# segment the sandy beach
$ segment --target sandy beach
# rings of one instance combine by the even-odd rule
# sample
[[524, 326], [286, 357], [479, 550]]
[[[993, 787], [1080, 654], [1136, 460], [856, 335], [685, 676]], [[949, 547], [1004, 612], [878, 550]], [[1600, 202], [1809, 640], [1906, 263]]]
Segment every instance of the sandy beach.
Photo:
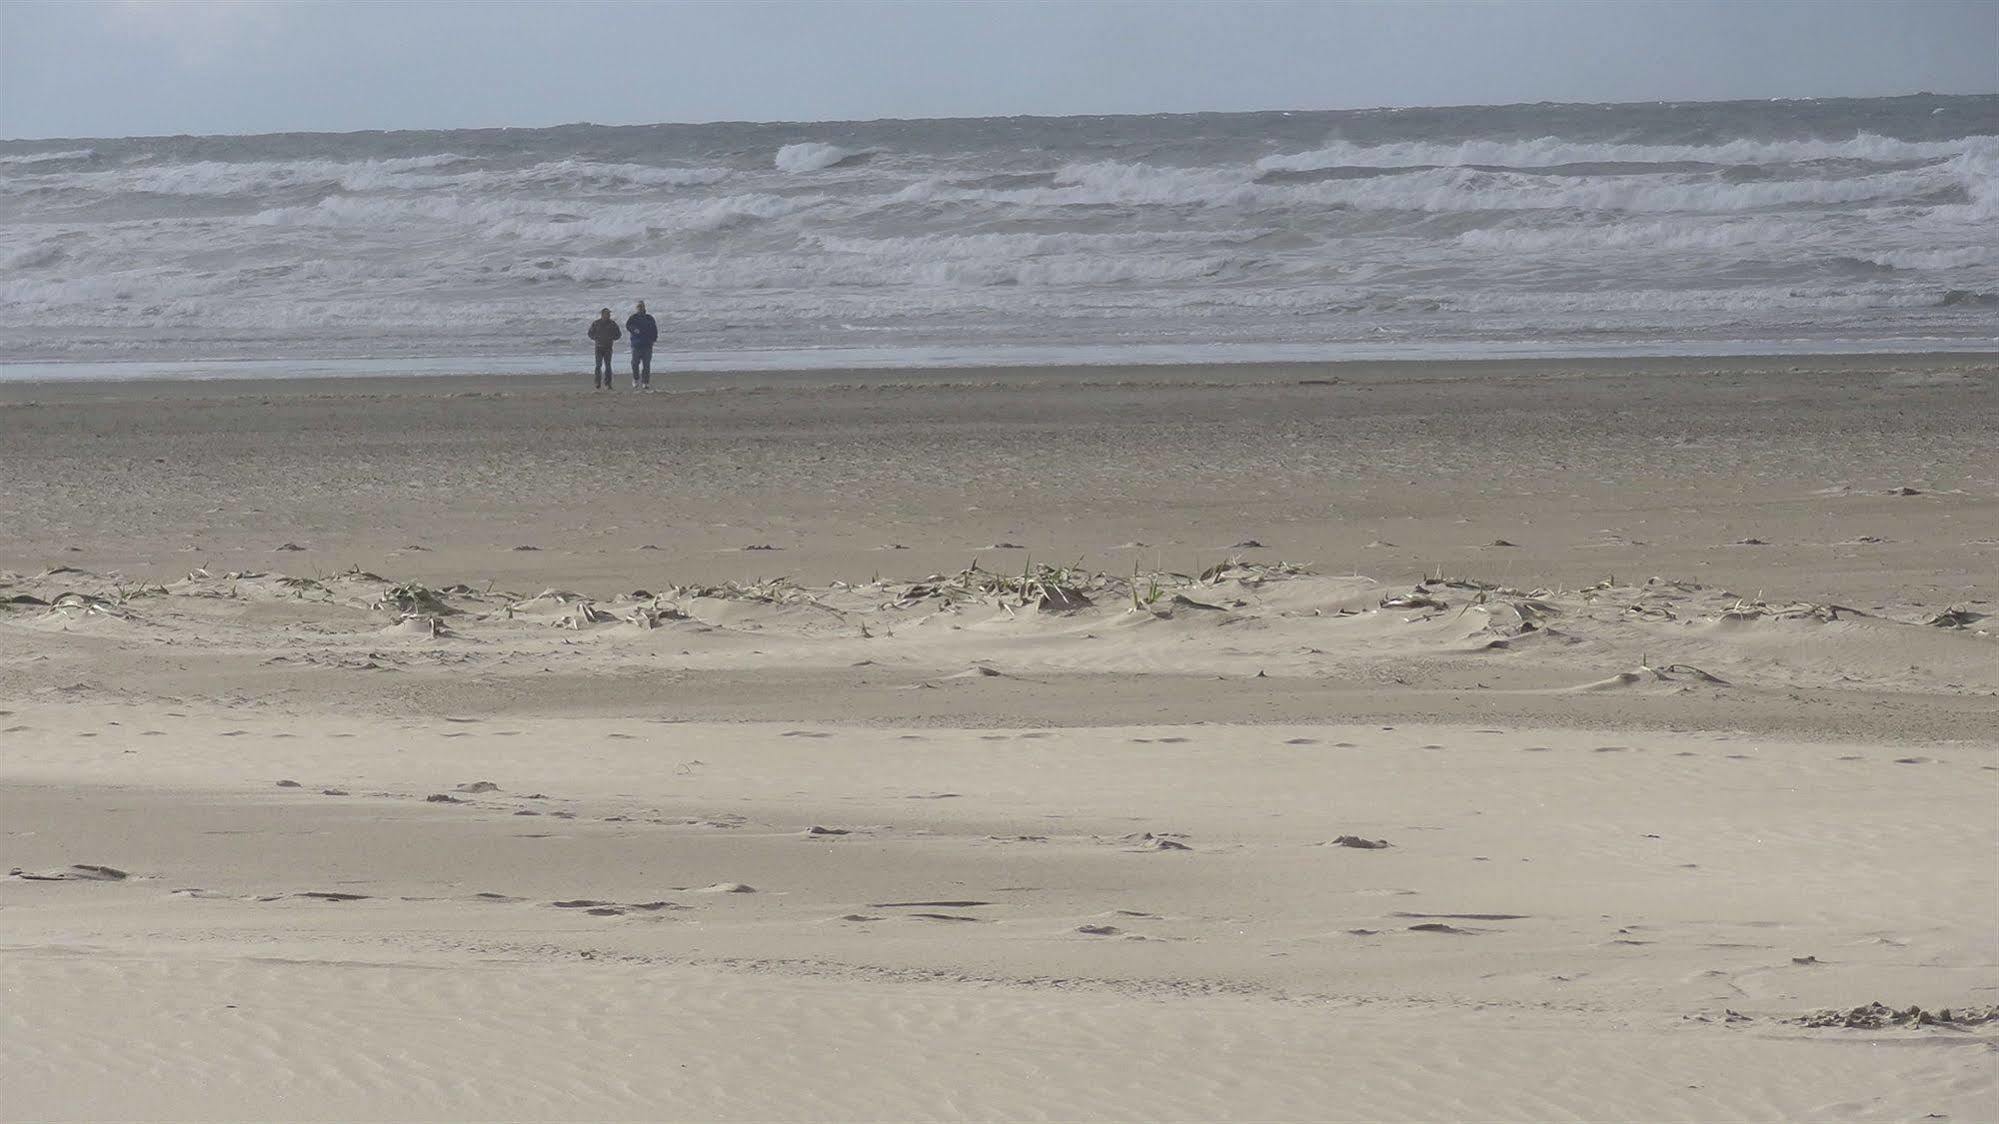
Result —
[[10, 1120], [1994, 1120], [1999, 1088], [1999, 359], [1941, 355], [674, 375], [662, 361], [653, 393], [591, 392], [581, 376], [0, 385], [0, 1010], [0, 1117]]

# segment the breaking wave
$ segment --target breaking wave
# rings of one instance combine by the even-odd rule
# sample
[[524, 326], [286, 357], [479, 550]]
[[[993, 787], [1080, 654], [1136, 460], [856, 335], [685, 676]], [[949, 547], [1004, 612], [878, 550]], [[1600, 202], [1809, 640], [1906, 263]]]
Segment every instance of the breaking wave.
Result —
[[792, 173], [800, 173], [824, 170], [871, 155], [871, 150], [847, 148], [831, 144], [815, 142], [804, 142], [786, 145], [779, 149], [774, 158], [774, 166], [779, 170]]
[[87, 148], [83, 149], [46, 152], [33, 152], [13, 154], [0, 154], [0, 167], [17, 167], [91, 160], [96, 157], [96, 150]]
[[1832, 160], [1894, 163], [1936, 160], [1974, 149], [1999, 152], [1999, 135], [1974, 136], [1944, 141], [1908, 141], [1860, 132], [1848, 139], [1736, 140], [1715, 144], [1673, 145], [1606, 142], [1579, 142], [1548, 136], [1524, 140], [1469, 140], [1453, 144], [1402, 142], [1369, 145], [1338, 141], [1308, 152], [1261, 158], [1255, 165], [1262, 171], [1310, 171], [1332, 168], [1491, 167], [1530, 169], [1582, 165], [1637, 165], [1692, 164], [1716, 166], [1763, 165]]

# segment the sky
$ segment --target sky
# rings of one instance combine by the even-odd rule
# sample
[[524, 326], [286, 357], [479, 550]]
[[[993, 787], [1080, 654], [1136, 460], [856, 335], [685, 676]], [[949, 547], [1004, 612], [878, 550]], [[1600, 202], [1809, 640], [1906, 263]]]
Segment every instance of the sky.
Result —
[[1999, 0], [1141, 0], [574, 0], [562, 3], [507, 0], [0, 0], [0, 138], [30, 138], [716, 121], [1141, 113], [1564, 101], [1695, 100], [1999, 92]]

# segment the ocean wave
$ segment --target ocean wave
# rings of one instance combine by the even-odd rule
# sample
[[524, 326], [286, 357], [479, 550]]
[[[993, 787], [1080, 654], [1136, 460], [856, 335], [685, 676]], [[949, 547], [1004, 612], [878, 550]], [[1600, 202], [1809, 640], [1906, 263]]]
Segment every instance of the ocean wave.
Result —
[[[1053, 186], [1004, 189], [969, 187], [941, 178], [924, 179], [899, 190], [891, 201], [916, 203], [969, 202], [1015, 207], [1140, 206], [1190, 206], [1255, 211], [1307, 207], [1439, 212], [1525, 210], [1738, 212], [1779, 206], [1852, 204], [1872, 201], [1961, 202], [1970, 197], [1955, 164], [1837, 178], [1734, 182], [1699, 173], [1633, 177], [1552, 176], [1468, 168], [1424, 168], [1381, 177], [1297, 183], [1263, 183], [1241, 169], [1164, 167], [1148, 164], [1106, 161], [1067, 165], [1056, 172]], [[1957, 198], [1932, 198], [1940, 192], [1957, 192]]]
[[94, 160], [97, 156], [97, 150], [90, 148], [83, 149], [13, 154], [0, 154], [0, 167], [20, 167], [44, 164]]
[[1699, 164], [1720, 166], [1785, 164], [1825, 160], [1853, 160], [1883, 164], [1936, 160], [1978, 150], [1999, 150], [1999, 135], [1978, 135], [1943, 141], [1907, 141], [1863, 132], [1843, 140], [1771, 140], [1741, 139], [1715, 144], [1676, 145], [1574, 141], [1551, 136], [1522, 140], [1471, 140], [1454, 143], [1400, 142], [1368, 145], [1339, 140], [1309, 152], [1264, 157], [1256, 162], [1257, 170], [1299, 172], [1333, 168], [1496, 167], [1523, 169], [1583, 165]]
[[446, 174], [420, 173], [391, 169], [362, 169], [339, 176], [338, 187], [350, 191], [453, 191], [487, 193], [537, 190], [563, 192], [641, 188], [710, 186], [730, 177], [729, 169], [716, 167], [662, 167], [625, 163], [606, 163], [575, 158], [556, 161], [547, 161], [512, 169], [477, 168]]
[[517, 168], [490, 168], [471, 158], [450, 154], [359, 161], [201, 161], [171, 164], [149, 164], [76, 172], [50, 172], [0, 181], [0, 194], [58, 191], [71, 195], [86, 193], [105, 198], [136, 194], [221, 198], [253, 197], [311, 188], [352, 192], [417, 191], [511, 192], [533, 190], [572, 192], [625, 188], [710, 186], [729, 177], [729, 169], [717, 167], [662, 167], [625, 163], [605, 163], [578, 158], [544, 161]]
[[1976, 245], [1949, 249], [1871, 251], [1853, 255], [1854, 261], [1891, 270], [1924, 271], [1949, 271], [1965, 269], [1999, 261], [1999, 251], [1989, 245]]
[[1004, 260], [1083, 254], [1104, 255], [1141, 255], [1182, 253], [1192, 250], [1249, 244], [1271, 232], [1266, 229], [1252, 228], [1218, 232], [1186, 231], [1161, 231], [1094, 233], [1072, 231], [1050, 232], [1001, 232], [879, 237], [807, 235], [809, 245], [830, 254], [859, 256], [879, 260], [925, 262], [949, 259], [981, 259]]
[[347, 176], [359, 177], [362, 183], [369, 177], [440, 167], [465, 160], [451, 153], [426, 156], [359, 161], [252, 161], [234, 162], [209, 160], [179, 163], [141, 164], [118, 168], [22, 177], [4, 184], [10, 190], [44, 190], [54, 186], [68, 192], [89, 192], [104, 196], [139, 194], [182, 196], [250, 196], [309, 185], [338, 186]]
[[419, 241], [463, 238], [469, 229], [485, 239], [505, 239], [584, 246], [625, 239], [650, 238], [719, 231], [742, 223], [781, 217], [811, 206], [813, 199], [751, 193], [726, 196], [644, 203], [582, 205], [562, 200], [445, 195], [383, 196], [331, 196], [310, 204], [265, 209], [249, 217], [250, 224], [272, 227], [319, 227], [370, 230], [389, 236], [401, 235]]
[[849, 148], [821, 142], [802, 142], [783, 146], [776, 153], [773, 162], [776, 169], [793, 174], [823, 170], [841, 165], [873, 154], [873, 150]]
[[1828, 229], [1824, 222], [1755, 216], [1720, 220], [1700, 219], [1663, 219], [1552, 226], [1502, 226], [1473, 228], [1456, 235], [1453, 244], [1471, 251], [1505, 255], [1614, 251], [1646, 254], [1725, 250], [1764, 246], [1789, 246], [1845, 238], [1842, 232]]

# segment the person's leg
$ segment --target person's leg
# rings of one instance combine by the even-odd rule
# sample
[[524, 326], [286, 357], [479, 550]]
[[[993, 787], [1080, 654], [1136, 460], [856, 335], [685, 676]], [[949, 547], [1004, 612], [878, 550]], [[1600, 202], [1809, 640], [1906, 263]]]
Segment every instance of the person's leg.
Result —
[[649, 389], [650, 381], [650, 369], [652, 354], [652, 345], [647, 345], [641, 349], [634, 349], [634, 374], [635, 382], [642, 387]]

